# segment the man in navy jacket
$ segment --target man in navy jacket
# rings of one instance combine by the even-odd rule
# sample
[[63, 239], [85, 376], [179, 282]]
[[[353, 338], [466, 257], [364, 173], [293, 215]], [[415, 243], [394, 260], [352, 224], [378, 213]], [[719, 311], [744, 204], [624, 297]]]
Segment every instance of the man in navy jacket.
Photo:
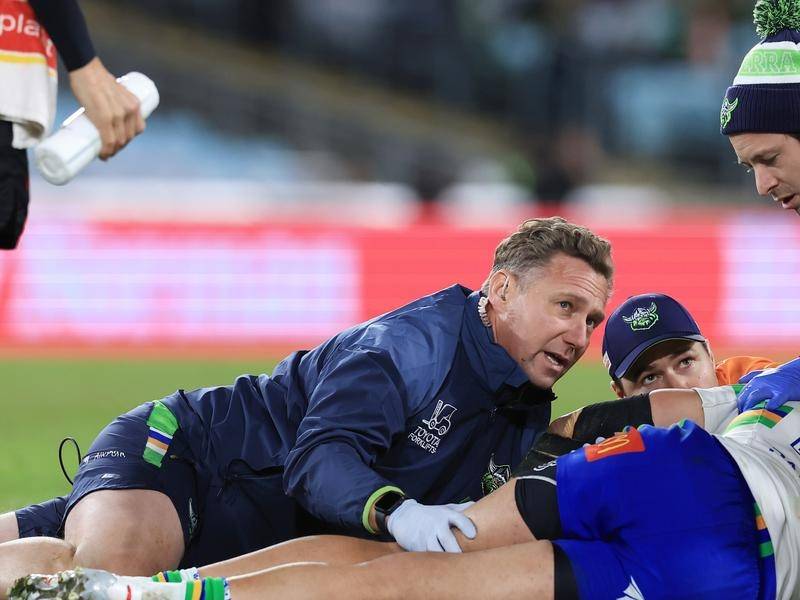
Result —
[[336, 531], [355, 535], [393, 537], [407, 550], [460, 550], [450, 527], [474, 536], [474, 525], [459, 511], [506, 481], [550, 419], [551, 386], [581, 357], [603, 315], [613, 276], [609, 244], [586, 229], [557, 218], [528, 220], [498, 246], [490, 275], [478, 293], [455, 285], [347, 330], [309, 352], [295, 352], [278, 365], [272, 375], [240, 376], [232, 386], [183, 391], [141, 406], [115, 420], [98, 436], [80, 467], [70, 496], [13, 513], [21, 537], [63, 534], [64, 541], [40, 537], [13, 560], [27, 571], [51, 572], [48, 564], [30, 564], [27, 556], [68, 556], [65, 561], [130, 573], [150, 573], [183, 564], [205, 564], [312, 531]]

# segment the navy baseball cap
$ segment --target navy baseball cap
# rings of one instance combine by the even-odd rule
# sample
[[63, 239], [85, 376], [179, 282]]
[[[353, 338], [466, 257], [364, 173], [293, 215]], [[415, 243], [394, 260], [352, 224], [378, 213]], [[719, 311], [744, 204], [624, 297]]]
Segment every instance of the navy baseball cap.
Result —
[[611, 314], [607, 321], [603, 341], [603, 363], [613, 378], [620, 379], [643, 352], [662, 341], [674, 339], [683, 339], [706, 342], [696, 322], [687, 309], [674, 299], [664, 294], [650, 293], [630, 297]]

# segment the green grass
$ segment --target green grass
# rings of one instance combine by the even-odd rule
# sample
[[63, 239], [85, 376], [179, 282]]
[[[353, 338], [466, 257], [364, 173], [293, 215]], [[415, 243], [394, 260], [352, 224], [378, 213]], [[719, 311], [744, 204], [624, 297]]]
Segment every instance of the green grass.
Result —
[[[20, 359], [0, 361], [1, 401], [5, 423], [0, 445], [0, 512], [65, 493], [70, 489], [58, 465], [58, 443], [67, 435], [77, 439], [83, 452], [87, 450], [95, 435], [113, 418], [143, 402], [159, 398], [179, 388], [191, 388], [231, 383], [238, 374], [270, 372], [275, 361], [262, 361], [89, 360]], [[608, 380], [601, 365], [589, 363], [575, 368], [556, 388], [559, 398], [553, 408], [553, 415], [562, 414], [588, 402], [610, 399]], [[77, 466], [74, 453], [69, 445], [64, 452], [67, 470], [73, 474]]]
[[600, 362], [596, 362], [579, 363], [560, 381], [556, 385], [554, 389], [558, 398], [553, 405], [552, 412], [554, 418], [588, 404], [607, 400], [611, 400], [615, 397], [610, 387], [610, 379], [608, 373]]
[[[97, 433], [116, 416], [144, 402], [162, 397], [179, 388], [190, 388], [231, 383], [236, 375], [248, 372], [270, 372], [275, 361], [247, 361], [85, 360], [57, 360], [25, 359], [0, 362], [0, 380], [2, 384], [2, 407], [6, 422], [0, 446], [0, 510], [5, 510], [65, 493], [71, 488], [61, 472], [58, 461], [58, 446], [62, 438], [72, 435], [79, 443], [85, 453]], [[74, 453], [68, 445], [64, 451], [66, 469], [73, 474], [77, 466]]]

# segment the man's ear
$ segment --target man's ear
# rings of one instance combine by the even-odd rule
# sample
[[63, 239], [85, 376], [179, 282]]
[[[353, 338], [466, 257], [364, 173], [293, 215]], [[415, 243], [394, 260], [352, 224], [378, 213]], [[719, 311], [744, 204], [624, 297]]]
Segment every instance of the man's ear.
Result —
[[511, 274], [502, 268], [491, 275], [489, 281], [488, 298], [490, 303], [493, 307], [498, 308], [500, 304], [506, 302], [508, 298], [508, 294], [509, 286], [513, 285]]
[[714, 355], [712, 349], [710, 345], [710, 342], [706, 341], [705, 344], [706, 349], [711, 359], [712, 363], [712, 364], [716, 365], [716, 363]]
[[624, 391], [622, 389], [621, 385], [618, 384], [615, 380], [611, 380], [610, 385], [611, 390], [615, 393], [618, 398], [622, 398], [625, 397]]

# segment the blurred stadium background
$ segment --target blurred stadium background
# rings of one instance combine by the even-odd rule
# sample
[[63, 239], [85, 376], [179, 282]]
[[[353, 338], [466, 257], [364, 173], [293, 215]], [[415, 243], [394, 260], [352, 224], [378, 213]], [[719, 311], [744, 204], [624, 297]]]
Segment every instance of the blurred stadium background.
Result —
[[[785, 357], [797, 352], [800, 224], [755, 195], [752, 178], [741, 171], [718, 127], [719, 102], [743, 55], [756, 41], [751, 20], [752, 0], [445, 0], [410, 2], [383, 0], [86, 0], [82, 2], [99, 55], [112, 72], [143, 71], [160, 87], [161, 103], [143, 135], [109, 163], [93, 165], [63, 189], [50, 186], [33, 173], [31, 219], [19, 250], [0, 254], [0, 375], [7, 424], [0, 461], [0, 510], [67, 491], [55, 453], [62, 436], [75, 435], [84, 451], [99, 428], [123, 410], [176, 389], [230, 382], [240, 372], [267, 372], [290, 349], [309, 346], [349, 325], [456, 281], [475, 288], [483, 281], [495, 243], [524, 217], [559, 214], [590, 226], [613, 241], [618, 271], [612, 308], [632, 293], [660, 291], [676, 295], [695, 313], [719, 357], [740, 352]], [[587, 360], [559, 383], [556, 412], [609, 396], [607, 379], [598, 361], [600, 331]], [[59, 121], [77, 107], [62, 79]]]

